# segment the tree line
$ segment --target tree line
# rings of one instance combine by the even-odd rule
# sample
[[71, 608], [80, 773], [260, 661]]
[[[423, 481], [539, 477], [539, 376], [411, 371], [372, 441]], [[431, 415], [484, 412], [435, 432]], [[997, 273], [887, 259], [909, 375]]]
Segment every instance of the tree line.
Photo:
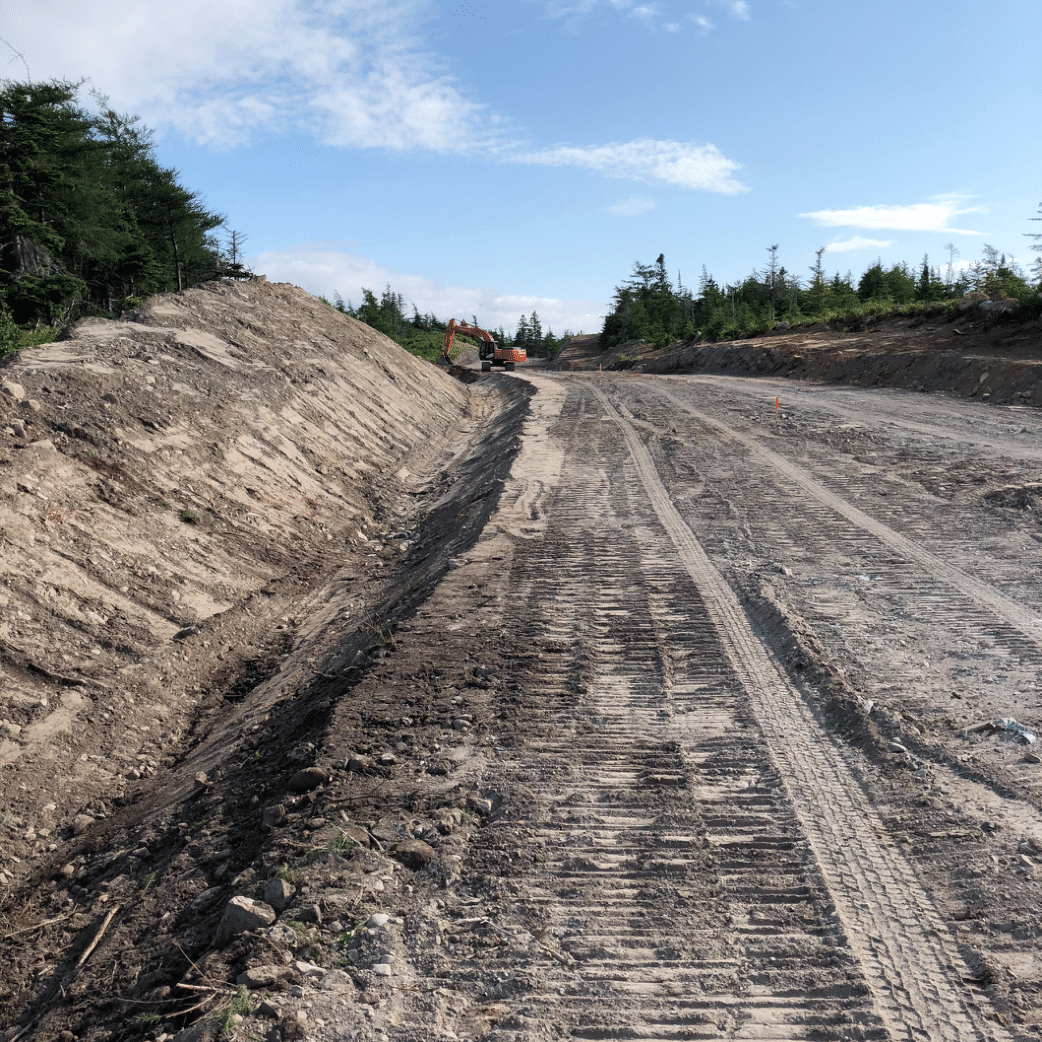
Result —
[[80, 86], [66, 81], [26, 82], [2, 80], [0, 84], [0, 353], [53, 336], [54, 329], [85, 315], [114, 317], [155, 293], [180, 290], [218, 276], [247, 277], [251, 274], [241, 262], [242, 234], [233, 231], [224, 243], [214, 234], [225, 225], [225, 217], [208, 209], [198, 194], [180, 184], [176, 170], [162, 166], [157, 160], [151, 132], [135, 117], [117, 113], [103, 95], [91, 92], [98, 109], [91, 111], [78, 101]]
[[[378, 299], [372, 290], [363, 287], [360, 302], [356, 307], [335, 291], [332, 301], [322, 297], [323, 301], [342, 313], [363, 322], [382, 333], [412, 353], [434, 362], [441, 354], [448, 322], [439, 320], [433, 313], [421, 314], [415, 304], [407, 305], [403, 295], [393, 291], [388, 283]], [[573, 334], [566, 332], [560, 339], [549, 329], [544, 333], [537, 313], [533, 310], [530, 316], [521, 315], [512, 340], [502, 326], [494, 329], [481, 323], [476, 316], [471, 316], [471, 324], [487, 330], [500, 345], [511, 344], [525, 349], [531, 357], [548, 357]], [[457, 333], [453, 346], [475, 346], [478, 341]]]
[[[886, 268], [878, 259], [855, 280], [852, 272], [828, 274], [824, 264], [825, 246], [817, 251], [807, 278], [788, 271], [779, 261], [777, 245], [768, 246], [765, 266], [733, 284], [719, 285], [703, 266], [696, 291], [684, 285], [678, 272], [675, 282], [668, 277], [663, 254], [652, 264], [635, 263], [631, 277], [616, 289], [599, 338], [604, 349], [633, 341], [643, 341], [658, 347], [677, 341], [696, 339], [727, 339], [768, 330], [783, 322], [792, 325], [860, 317], [871, 313], [921, 310], [927, 307], [952, 306], [971, 290], [1016, 299], [1032, 312], [1042, 312], [1042, 255], [1027, 270], [986, 243], [981, 258], [964, 267], [958, 264], [959, 250], [949, 242], [945, 267], [933, 266], [926, 254], [916, 267], [901, 261]], [[1042, 253], [1042, 233], [1024, 233], [1036, 242], [1030, 248]]]

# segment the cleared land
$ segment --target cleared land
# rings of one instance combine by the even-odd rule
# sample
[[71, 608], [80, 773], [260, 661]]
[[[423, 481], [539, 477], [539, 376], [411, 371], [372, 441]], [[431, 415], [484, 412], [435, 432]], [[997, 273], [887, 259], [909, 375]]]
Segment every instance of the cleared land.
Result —
[[[148, 303], [135, 323], [91, 323], [1, 373], [40, 409], [0, 396], [0, 587], [4, 907], [2, 989], [6, 1038], [199, 1038], [217, 1034], [334, 1039], [1036, 1039], [1042, 1020], [1038, 861], [1042, 861], [1042, 763], [1022, 733], [1042, 726], [1041, 418], [1028, 406], [1038, 330], [987, 332], [990, 374], [1008, 363], [1017, 383], [990, 378], [989, 401], [795, 380], [799, 363], [894, 366], [918, 330], [862, 346], [859, 364], [842, 334], [792, 334], [791, 343], [718, 345], [655, 363], [672, 375], [600, 372], [578, 343], [556, 373], [534, 367], [462, 384], [288, 286], [211, 286]], [[733, 376], [782, 359], [789, 379]], [[262, 903], [236, 923], [226, 910], [235, 896]], [[1007, 360], [995, 335], [1025, 337]]]

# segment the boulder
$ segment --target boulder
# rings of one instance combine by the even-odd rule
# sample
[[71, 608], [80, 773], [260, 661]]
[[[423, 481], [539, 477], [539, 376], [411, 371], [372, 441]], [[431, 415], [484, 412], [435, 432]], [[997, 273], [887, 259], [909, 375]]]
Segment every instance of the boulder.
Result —
[[276, 913], [269, 905], [243, 896], [236, 896], [229, 901], [217, 929], [214, 940], [215, 945], [221, 947], [237, 935], [272, 925], [276, 918]]
[[264, 901], [278, 912], [282, 911], [287, 907], [295, 892], [294, 887], [282, 878], [271, 879], [264, 890]]
[[289, 966], [263, 965], [248, 969], [237, 976], [236, 983], [251, 990], [270, 987], [293, 972]]
[[436, 852], [433, 847], [421, 840], [412, 839], [399, 842], [390, 852], [391, 856], [408, 868], [418, 870], [425, 867], [437, 857]]
[[328, 781], [329, 777], [328, 772], [318, 767], [309, 767], [295, 773], [289, 780], [288, 787], [293, 793], [303, 793], [313, 790]]

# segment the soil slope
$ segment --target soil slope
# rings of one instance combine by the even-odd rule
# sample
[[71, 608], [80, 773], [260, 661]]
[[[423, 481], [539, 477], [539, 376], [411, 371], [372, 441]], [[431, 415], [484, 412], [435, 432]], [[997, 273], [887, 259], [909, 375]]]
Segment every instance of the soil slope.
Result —
[[1042, 402], [1042, 322], [993, 322], [969, 312], [952, 321], [941, 321], [941, 316], [885, 319], [854, 329], [835, 324], [772, 332], [756, 339], [671, 345], [658, 351], [643, 341], [601, 352], [595, 336], [574, 337], [550, 366], [558, 370], [627, 369], [650, 373], [709, 373], [748, 376], [769, 376], [814, 382], [902, 388], [923, 392], [944, 392], [999, 404]]

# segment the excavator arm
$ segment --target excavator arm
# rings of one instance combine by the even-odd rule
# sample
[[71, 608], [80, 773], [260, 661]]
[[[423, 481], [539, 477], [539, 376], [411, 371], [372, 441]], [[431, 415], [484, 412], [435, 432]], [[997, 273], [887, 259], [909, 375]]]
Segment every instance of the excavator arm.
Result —
[[448, 362], [454, 336], [458, 332], [475, 337], [483, 342], [483, 347], [481, 351], [481, 357], [492, 357], [496, 344], [494, 338], [486, 331], [470, 324], [465, 322], [457, 323], [453, 317], [449, 322], [446, 328], [445, 339], [441, 360], [443, 364]]
[[446, 329], [443, 351], [439, 359], [440, 364], [450, 364], [450, 351], [455, 334], [459, 332], [474, 337], [480, 341], [479, 356], [482, 362], [482, 371], [489, 371], [493, 365], [498, 365], [512, 371], [516, 362], [524, 362], [528, 356], [523, 349], [511, 348], [501, 348], [487, 331], [469, 323], [463, 322], [457, 323], [455, 319], [450, 319]]

